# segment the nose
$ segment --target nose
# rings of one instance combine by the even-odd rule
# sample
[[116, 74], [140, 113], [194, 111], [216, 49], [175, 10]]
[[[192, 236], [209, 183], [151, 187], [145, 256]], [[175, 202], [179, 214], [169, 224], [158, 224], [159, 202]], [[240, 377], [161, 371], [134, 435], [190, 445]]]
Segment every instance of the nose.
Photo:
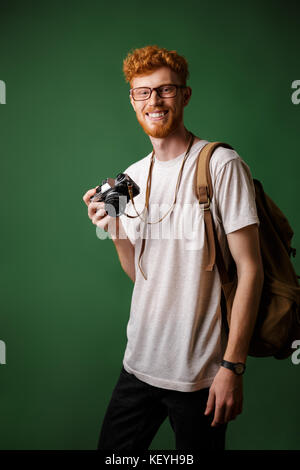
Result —
[[157, 90], [153, 89], [150, 98], [148, 100], [148, 105], [154, 105], [160, 102], [162, 102], [162, 98], [158, 95]]

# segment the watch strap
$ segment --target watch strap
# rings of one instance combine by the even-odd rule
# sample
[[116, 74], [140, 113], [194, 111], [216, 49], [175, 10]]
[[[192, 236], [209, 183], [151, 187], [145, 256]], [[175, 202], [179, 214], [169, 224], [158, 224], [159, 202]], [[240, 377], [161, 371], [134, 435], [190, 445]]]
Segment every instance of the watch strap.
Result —
[[221, 366], [233, 371], [236, 375], [241, 375], [245, 372], [246, 366], [244, 363], [240, 362], [234, 363], [229, 361], [223, 360], [221, 362]]

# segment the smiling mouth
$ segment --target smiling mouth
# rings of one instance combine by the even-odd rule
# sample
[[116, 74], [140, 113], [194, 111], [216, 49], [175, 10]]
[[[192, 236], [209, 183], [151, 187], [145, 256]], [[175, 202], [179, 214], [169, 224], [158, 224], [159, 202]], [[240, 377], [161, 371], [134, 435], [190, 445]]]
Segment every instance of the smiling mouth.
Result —
[[169, 111], [167, 110], [163, 111], [155, 112], [147, 112], [146, 115], [150, 120], [154, 120], [154, 121], [162, 119], [167, 115]]

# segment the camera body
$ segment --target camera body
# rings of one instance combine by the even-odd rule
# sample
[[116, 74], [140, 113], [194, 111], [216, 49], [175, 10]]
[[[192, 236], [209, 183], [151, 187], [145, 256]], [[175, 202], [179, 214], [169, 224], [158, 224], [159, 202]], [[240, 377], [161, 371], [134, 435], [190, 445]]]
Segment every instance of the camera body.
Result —
[[115, 179], [111, 178], [107, 178], [103, 180], [101, 184], [97, 187], [96, 192], [90, 199], [90, 202], [105, 202], [105, 209], [108, 215], [114, 217], [118, 217], [124, 213], [126, 206], [130, 199], [129, 188], [127, 187], [131, 185], [133, 197], [137, 196], [140, 192], [140, 188], [128, 175], [123, 173], [119, 173]]

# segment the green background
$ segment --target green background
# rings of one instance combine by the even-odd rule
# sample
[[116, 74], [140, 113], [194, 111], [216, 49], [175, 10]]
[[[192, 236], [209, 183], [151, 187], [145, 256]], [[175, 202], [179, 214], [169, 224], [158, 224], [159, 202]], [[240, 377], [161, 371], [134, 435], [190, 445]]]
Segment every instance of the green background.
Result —
[[[137, 122], [128, 98], [128, 87], [122, 75], [122, 60], [130, 49], [152, 44], [176, 50], [189, 60], [192, 98], [185, 112], [185, 126], [201, 138], [229, 142], [250, 166], [252, 176], [262, 180], [265, 189], [287, 216], [295, 232], [293, 246], [300, 248], [300, 219], [298, 214], [300, 105], [291, 102], [291, 82], [300, 78], [299, 41], [299, 4], [295, 1], [276, 2], [272, 1], [196, 1], [106, 2], [87, 1], [45, 1], [1, 2], [0, 23], [0, 79], [5, 81], [7, 89], [6, 104], [0, 106], [2, 250], [1, 259], [1, 306], [0, 339], [6, 342], [6, 364], [0, 366], [0, 449], [95, 449], [103, 417], [122, 364], [133, 283], [122, 270], [112, 240], [99, 240], [81, 196], [108, 176], [112, 177], [151, 151], [150, 141]], [[244, 412], [228, 426], [227, 449], [300, 449], [299, 430], [300, 411], [299, 398], [300, 367], [287, 360], [248, 358], [245, 378]], [[169, 422], [165, 421], [151, 445], [152, 449], [174, 449], [174, 439]], [[300, 258], [293, 260], [300, 275]]]

